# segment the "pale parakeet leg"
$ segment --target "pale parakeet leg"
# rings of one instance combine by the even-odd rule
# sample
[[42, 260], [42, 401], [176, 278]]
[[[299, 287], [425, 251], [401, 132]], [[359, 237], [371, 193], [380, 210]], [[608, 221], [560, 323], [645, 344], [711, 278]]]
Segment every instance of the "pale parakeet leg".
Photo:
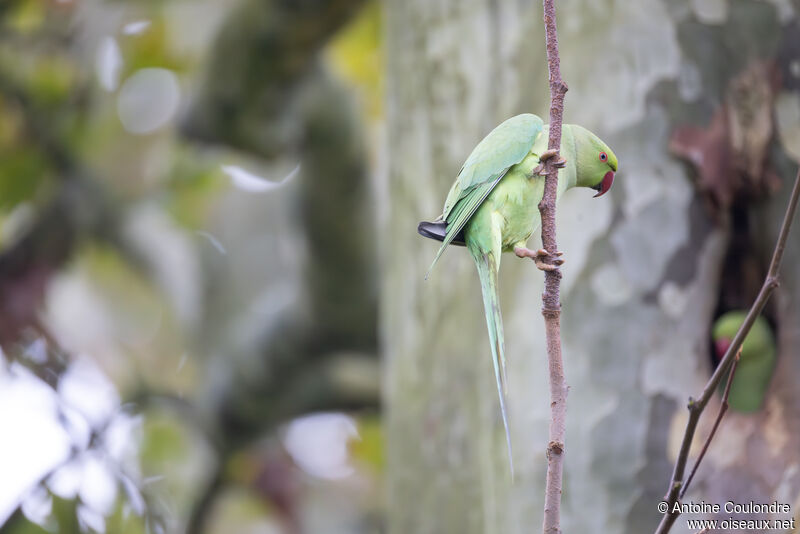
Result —
[[[554, 157], [558, 154], [558, 150], [545, 150], [539, 157], [540, 163], [532, 170], [532, 175], [541, 175], [546, 161]], [[557, 168], [566, 168], [567, 160], [563, 157], [559, 157], [558, 161], [553, 165]]]
[[552, 271], [557, 269], [561, 265], [565, 263], [564, 259], [560, 258], [564, 253], [560, 251], [555, 254], [558, 258], [551, 264], [546, 263], [545, 259], [550, 256], [549, 252], [542, 248], [537, 251], [533, 251], [525, 247], [525, 242], [516, 243], [513, 249], [516, 255], [521, 258], [531, 258], [539, 269], [543, 271]]

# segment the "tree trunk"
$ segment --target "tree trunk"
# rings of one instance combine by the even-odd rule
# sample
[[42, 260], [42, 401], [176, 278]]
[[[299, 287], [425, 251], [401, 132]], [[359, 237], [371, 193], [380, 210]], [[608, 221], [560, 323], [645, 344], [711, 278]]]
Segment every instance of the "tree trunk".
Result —
[[[799, 48], [794, 12], [788, 2], [727, 1], [707, 2], [563, 0], [558, 5], [562, 74], [568, 85], [564, 122], [580, 123], [599, 134], [615, 149], [621, 165], [615, 189], [599, 200], [583, 189], [568, 192], [558, 206], [558, 237], [566, 259], [562, 289], [562, 338], [569, 394], [562, 525], [564, 532], [652, 532], [660, 519], [656, 506], [664, 495], [685, 422], [687, 397], [698, 394], [711, 372], [709, 328], [722, 307], [751, 301], [745, 282], [733, 289], [724, 282], [736, 268], [727, 257], [738, 219], [747, 219], [748, 261], [765, 271], [796, 168], [784, 153], [800, 155], [797, 79], [785, 75], [778, 98], [780, 135], [770, 146], [769, 160], [783, 178], [783, 186], [770, 195], [743, 194], [732, 175], [715, 176], [736, 200], [721, 202], [700, 171], [681, 162], [669, 149], [672, 134], [686, 124], [705, 130], [744, 72], [762, 59], [773, 59], [784, 72]], [[414, 233], [417, 221], [437, 216], [448, 188], [472, 147], [501, 120], [522, 111], [547, 116], [547, 74], [540, 3], [514, 0], [386, 0], [388, 82], [389, 214], [385, 221], [382, 329], [386, 374], [390, 533], [533, 532], [541, 525], [549, 411], [543, 326], [540, 311], [542, 276], [531, 263], [505, 254], [500, 277], [509, 369], [511, 431], [517, 472], [511, 487], [477, 276], [465, 249], [449, 249], [426, 283], [423, 276], [438, 246]], [[729, 499], [797, 503], [800, 486], [800, 429], [797, 348], [800, 337], [800, 249], [796, 231], [785, 259], [782, 284], [771, 312], [780, 341], [778, 367], [764, 410], [754, 415], [728, 414], [687, 499], [723, 503]], [[703, 440], [714, 415], [703, 419], [697, 438]], [[689, 532], [684, 519], [679, 519], [672, 532]], [[702, 147], [710, 158], [716, 145]], [[763, 167], [756, 180], [771, 173]]]

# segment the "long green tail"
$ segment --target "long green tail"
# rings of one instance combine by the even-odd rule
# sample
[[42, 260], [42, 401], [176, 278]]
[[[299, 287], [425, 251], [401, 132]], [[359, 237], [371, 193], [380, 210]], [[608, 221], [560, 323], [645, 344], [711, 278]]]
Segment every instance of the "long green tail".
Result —
[[504, 350], [504, 337], [497, 282], [497, 264], [492, 254], [484, 254], [480, 256], [473, 256], [477, 267], [482, 290], [487, 325], [493, 360], [494, 369], [497, 385], [500, 405], [506, 437], [509, 461], [512, 479], [514, 475], [513, 459], [509, 426], [506, 405], [507, 386], [506, 365]]

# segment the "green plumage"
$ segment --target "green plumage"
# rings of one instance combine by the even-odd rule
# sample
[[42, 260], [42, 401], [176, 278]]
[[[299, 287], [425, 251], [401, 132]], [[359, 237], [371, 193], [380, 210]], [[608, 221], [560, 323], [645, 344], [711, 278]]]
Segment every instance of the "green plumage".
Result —
[[[432, 235], [428, 228], [422, 235], [442, 239], [442, 244], [428, 272], [432, 270], [450, 243], [463, 231], [466, 245], [477, 267], [480, 280], [502, 415], [511, 463], [511, 444], [506, 405], [506, 366], [503, 329], [497, 282], [502, 253], [523, 247], [540, 222], [538, 206], [543, 194], [544, 177], [534, 174], [534, 170], [540, 163], [540, 157], [547, 149], [549, 129], [537, 115], [523, 114], [508, 119], [493, 130], [477, 145], [465, 162], [447, 196], [442, 214], [437, 220], [446, 223], [444, 235]], [[560, 156], [566, 159], [566, 166], [559, 171], [558, 196], [571, 187], [578, 186], [594, 188], [604, 193], [611, 185], [617, 166], [617, 158], [606, 144], [586, 129], [575, 125], [563, 125]], [[422, 223], [430, 227], [437, 223]]]
[[[758, 317], [743, 342], [740, 360], [737, 366], [729, 394], [728, 403], [732, 410], [746, 413], [755, 412], [762, 408], [768, 386], [774, 371], [776, 360], [775, 342], [769, 325], [763, 317]], [[745, 319], [746, 311], [731, 311], [720, 317], [713, 326], [713, 338], [715, 342], [724, 342], [721, 348], [718, 344], [718, 355], [721, 359], [720, 349], [732, 341]], [[726, 386], [727, 374], [720, 384], [721, 391]]]
[[541, 136], [544, 126], [542, 121], [538, 116], [531, 114], [523, 114], [511, 118], [502, 123], [489, 133], [473, 150], [462, 167], [446, 199], [441, 219], [448, 223], [446, 236], [428, 272], [430, 272], [453, 239], [463, 228], [493, 189], [511, 168], [516, 166], [528, 156], [537, 139]]

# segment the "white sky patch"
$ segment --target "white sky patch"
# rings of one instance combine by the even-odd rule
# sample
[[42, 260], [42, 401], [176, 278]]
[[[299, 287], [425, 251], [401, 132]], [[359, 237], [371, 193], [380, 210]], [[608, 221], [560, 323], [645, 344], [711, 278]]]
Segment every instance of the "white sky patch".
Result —
[[81, 358], [74, 362], [64, 374], [59, 383], [58, 389], [61, 397], [66, 405], [80, 412], [92, 426], [98, 427], [108, 420], [117, 409], [120, 402], [118, 394], [114, 386], [98, 368], [85, 359]]
[[81, 411], [71, 406], [66, 406], [62, 403], [60, 407], [61, 417], [61, 423], [63, 427], [68, 433], [74, 447], [83, 448], [88, 447], [91, 437], [91, 425]]
[[151, 133], [161, 128], [170, 122], [177, 112], [180, 101], [180, 90], [176, 75], [172, 71], [161, 68], [145, 68], [137, 71], [125, 81], [120, 91], [117, 101], [117, 107], [118, 115], [125, 130], [131, 133], [142, 135]]
[[142, 495], [139, 489], [132, 479], [125, 475], [121, 475], [120, 481], [127, 498], [127, 504], [134, 513], [139, 516], [142, 516], [146, 510], [146, 504]]
[[122, 28], [122, 33], [125, 35], [138, 35], [146, 31], [151, 25], [151, 20], [138, 20], [125, 24]]
[[87, 532], [92, 531], [104, 534], [106, 525], [104, 516], [100, 513], [89, 506], [82, 505], [77, 508], [77, 517], [83, 532]]
[[96, 76], [101, 87], [108, 92], [112, 92], [116, 90], [118, 86], [123, 60], [119, 47], [115, 39], [111, 37], [105, 37], [101, 41], [96, 53], [95, 64]]
[[141, 415], [132, 415], [122, 412], [117, 415], [105, 430], [103, 441], [105, 451], [114, 462], [124, 465], [128, 461], [137, 461], [138, 439], [140, 435], [143, 419]]
[[83, 458], [77, 458], [60, 467], [48, 480], [47, 483], [48, 488], [56, 495], [64, 499], [74, 499], [80, 489], [84, 464]]
[[[141, 425], [141, 417], [128, 415], [119, 406], [119, 396], [113, 385], [89, 359], [78, 359], [62, 375], [57, 392], [21, 365], [0, 366], [0, 425], [5, 435], [0, 445], [0, 526], [20, 503], [27, 518], [42, 525], [52, 511], [52, 501], [39, 483], [44, 483], [54, 494], [66, 499], [80, 498], [79, 519], [84, 526], [101, 533], [105, 528], [105, 517], [113, 511], [118, 491], [118, 481], [125, 463], [136, 460], [137, 432]], [[130, 506], [138, 512], [144, 509], [140, 493], [127, 492]], [[104, 432], [98, 442], [101, 446], [97, 449], [86, 450], [92, 429]]]
[[4, 522], [32, 487], [53, 469], [68, 458], [70, 451], [69, 437], [59, 421], [57, 411], [57, 398], [53, 390], [29, 371], [13, 363], [10, 367], [0, 366], [0, 426], [3, 430], [3, 438], [0, 443], [0, 525]]
[[201, 299], [202, 275], [196, 251], [197, 244], [194, 238], [176, 225], [174, 220], [158, 209], [151, 203], [143, 202], [130, 211], [125, 224], [124, 233], [127, 240], [143, 258], [152, 274], [152, 279], [156, 281], [161, 294], [167, 296], [178, 316], [184, 324], [194, 324], [202, 307]]
[[28, 358], [35, 363], [41, 365], [47, 361], [47, 342], [43, 339], [39, 338], [30, 343], [25, 349], [25, 353]]
[[42, 526], [52, 511], [52, 498], [43, 487], [37, 486], [30, 494], [25, 497], [22, 507], [22, 510], [27, 519]]
[[247, 192], [260, 193], [271, 191], [285, 184], [295, 177], [299, 173], [300, 167], [299, 163], [289, 174], [279, 181], [272, 181], [253, 173], [238, 166], [232, 165], [223, 165], [222, 169], [231, 179], [233, 185], [239, 189]]
[[285, 447], [299, 467], [312, 476], [324, 479], [339, 479], [348, 477], [354, 470], [349, 461], [348, 441], [360, 438], [353, 418], [340, 413], [322, 413], [295, 419], [288, 426], [284, 440]]
[[196, 231], [196, 234], [207, 239], [214, 248], [222, 255], [227, 255], [227, 251], [220, 241], [212, 234], [206, 231]]
[[102, 457], [98, 453], [87, 455], [84, 465], [79, 493], [82, 502], [89, 506], [92, 510], [104, 516], [109, 515], [113, 509], [117, 494], [117, 486], [116, 479]]

